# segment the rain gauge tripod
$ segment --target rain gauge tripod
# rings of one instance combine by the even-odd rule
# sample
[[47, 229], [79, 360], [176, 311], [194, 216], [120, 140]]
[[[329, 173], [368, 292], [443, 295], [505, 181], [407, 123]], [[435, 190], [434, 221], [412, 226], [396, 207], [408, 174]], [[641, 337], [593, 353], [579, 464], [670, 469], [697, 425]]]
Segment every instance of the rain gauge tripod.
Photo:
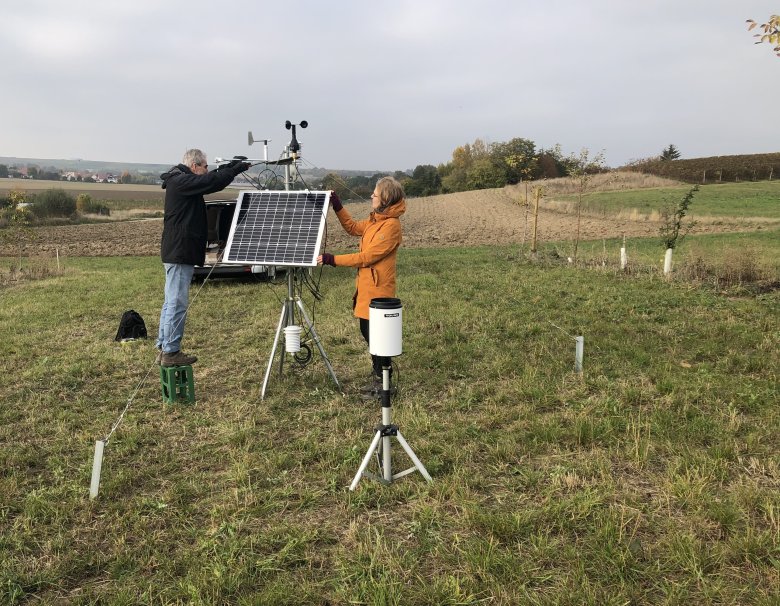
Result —
[[[372, 441], [350, 486], [350, 490], [354, 491], [361, 477], [365, 476], [379, 481], [384, 484], [388, 484], [415, 471], [419, 471], [428, 482], [432, 482], [432, 478], [401, 433], [399, 427], [392, 423], [391, 404], [392, 389], [390, 378], [390, 365], [383, 367], [383, 385], [381, 393], [382, 421], [376, 428], [376, 432]], [[369, 348], [372, 355], [390, 358], [402, 354], [401, 331], [402, 310], [400, 300], [396, 298], [374, 298], [369, 305]], [[396, 438], [414, 465], [405, 470], [393, 475], [391, 457], [391, 438]], [[375, 452], [380, 475], [366, 471]]]

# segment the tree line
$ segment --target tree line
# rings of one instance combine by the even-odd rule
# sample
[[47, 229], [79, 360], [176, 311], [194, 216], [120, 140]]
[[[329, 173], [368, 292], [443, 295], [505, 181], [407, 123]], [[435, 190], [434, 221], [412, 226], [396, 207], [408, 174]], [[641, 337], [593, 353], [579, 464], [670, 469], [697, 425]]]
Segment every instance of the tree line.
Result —
[[[403, 185], [408, 197], [426, 196], [489, 188], [498, 188], [524, 181], [569, 176], [581, 166], [581, 157], [572, 155], [564, 156], [559, 145], [548, 149], [536, 147], [534, 142], [524, 138], [514, 138], [506, 142], [487, 143], [480, 139], [455, 148], [449, 162], [438, 165], [419, 165], [410, 173], [399, 171], [392, 173]], [[325, 190], [333, 190], [343, 199], [361, 198], [368, 200], [376, 180], [391, 173], [379, 173], [375, 175], [343, 177], [334, 172], [327, 175], [316, 185]], [[587, 169], [598, 173], [599, 167], [591, 166]]]
[[663, 157], [636, 161], [623, 168], [644, 173], [691, 183], [712, 183], [769, 180], [776, 179], [780, 170], [780, 153], [766, 153], [760, 154], [719, 156], [689, 159], [678, 159], [670, 160]]

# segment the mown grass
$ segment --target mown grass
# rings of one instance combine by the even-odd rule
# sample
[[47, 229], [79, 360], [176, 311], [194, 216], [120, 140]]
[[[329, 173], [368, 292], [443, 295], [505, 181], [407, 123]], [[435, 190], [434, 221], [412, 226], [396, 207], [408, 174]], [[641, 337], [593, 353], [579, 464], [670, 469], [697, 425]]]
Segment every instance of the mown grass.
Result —
[[[751, 297], [729, 297], [652, 274], [526, 261], [516, 247], [457, 250], [401, 250], [399, 295], [404, 303], [404, 354], [398, 357], [400, 388], [393, 416], [435, 480], [429, 485], [416, 473], [387, 487], [363, 478], [354, 493], [347, 490], [380, 419], [378, 406], [359, 403], [356, 393], [370, 367], [350, 306], [354, 273], [329, 267], [322, 273], [323, 302], [305, 300], [346, 394], [335, 391], [322, 362], [272, 375], [265, 401], [258, 395], [286, 287], [253, 283], [207, 283], [198, 293], [188, 321], [185, 348], [197, 352], [195, 407], [162, 405], [151, 341], [118, 345], [112, 340], [123, 310], [135, 308], [155, 332], [163, 282], [159, 260], [148, 258], [70, 259], [63, 275], [0, 289], [0, 601], [5, 603], [98, 604], [775, 604], [780, 596], [780, 421], [777, 404], [780, 345], [778, 290]], [[106, 449], [99, 499], [87, 499], [94, 441], [104, 437], [147, 372], [130, 408]], [[585, 335], [585, 372], [581, 378], [573, 373], [574, 335]], [[397, 470], [408, 466], [404, 456], [396, 456]]]
[[[676, 279], [718, 287], [761, 287], [763, 283], [774, 283], [780, 280], [780, 231], [767, 229], [758, 231], [741, 233], [692, 235], [682, 239], [675, 252], [674, 263]], [[625, 240], [629, 273], [656, 276], [662, 273], [664, 251], [659, 238], [629, 238]], [[579, 248], [582, 261], [587, 265], [614, 268], [619, 266], [620, 250], [624, 240], [613, 238], [581, 242]], [[572, 255], [573, 243], [566, 243], [548, 245], [549, 250], [558, 251], [561, 256]]]
[[[696, 194], [691, 205], [691, 213], [695, 216], [754, 218], [758, 217], [774, 219], [780, 218], [780, 181], [765, 181], [750, 183], [730, 183], [703, 185]], [[677, 202], [692, 186], [684, 185], [679, 187], [668, 187], [610, 191], [590, 191], [583, 194], [583, 208], [593, 211], [613, 213], [635, 208], [640, 213], [648, 215], [655, 213], [671, 202]], [[555, 200], [563, 202], [574, 202], [577, 198], [576, 193], [565, 195], [555, 195]]]

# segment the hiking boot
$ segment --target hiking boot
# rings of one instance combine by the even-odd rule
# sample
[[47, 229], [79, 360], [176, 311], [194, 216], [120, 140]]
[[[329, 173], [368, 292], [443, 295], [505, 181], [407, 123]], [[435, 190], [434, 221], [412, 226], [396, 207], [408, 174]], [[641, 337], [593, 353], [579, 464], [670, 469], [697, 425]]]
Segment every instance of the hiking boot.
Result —
[[162, 353], [161, 358], [161, 365], [165, 367], [190, 365], [198, 361], [196, 356], [186, 354], [180, 351], [169, 353]]

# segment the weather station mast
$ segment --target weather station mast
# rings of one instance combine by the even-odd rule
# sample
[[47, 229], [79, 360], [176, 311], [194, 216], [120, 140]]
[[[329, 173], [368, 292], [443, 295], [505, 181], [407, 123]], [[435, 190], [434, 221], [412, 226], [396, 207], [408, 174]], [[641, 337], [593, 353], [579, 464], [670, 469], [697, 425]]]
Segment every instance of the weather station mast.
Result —
[[[264, 399], [272, 369], [282, 335], [284, 335], [284, 350], [279, 357], [279, 375], [282, 376], [286, 353], [292, 355], [293, 359], [303, 364], [308, 363], [312, 354], [311, 348], [300, 341], [300, 335], [304, 331], [308, 334], [317, 349], [334, 384], [340, 389], [340, 385], [312, 321], [298, 293], [302, 290], [299, 286], [309, 283], [304, 273], [310, 269], [306, 265], [282, 263], [276, 262], [281, 265], [287, 265], [287, 297], [283, 303], [280, 317], [261, 390], [261, 399]], [[323, 207], [320, 213], [327, 210], [330, 192], [302, 192], [298, 196], [293, 191], [298, 171], [297, 164], [300, 158], [301, 145], [297, 139], [296, 127], [307, 128], [308, 122], [304, 120], [297, 124], [287, 120], [284, 127], [291, 132], [291, 140], [286, 146], [281, 158], [275, 161], [264, 161], [269, 165], [281, 165], [284, 169], [284, 190], [295, 198], [286, 204], [296, 204], [297, 198], [305, 201], [299, 208], [311, 207], [311, 197], [318, 198]], [[319, 228], [318, 243], [324, 227], [324, 214], [311, 215], [311, 229]], [[268, 140], [255, 140], [250, 130], [248, 136], [249, 145], [258, 142], [264, 143], [266, 159]], [[286, 209], [295, 212], [289, 205]]]

